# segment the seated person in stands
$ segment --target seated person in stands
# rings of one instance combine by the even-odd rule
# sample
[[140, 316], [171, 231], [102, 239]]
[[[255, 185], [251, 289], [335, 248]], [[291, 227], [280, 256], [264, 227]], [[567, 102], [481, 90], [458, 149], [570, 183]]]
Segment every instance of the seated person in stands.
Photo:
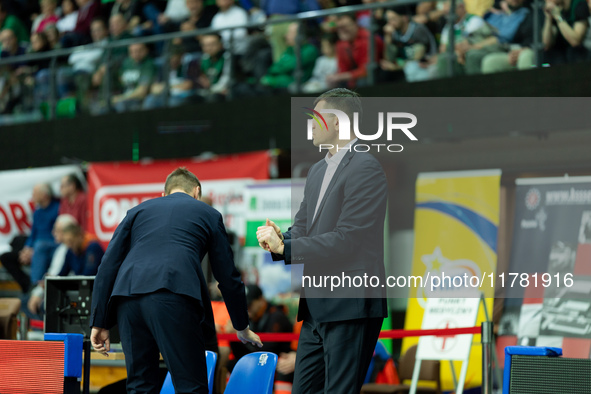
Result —
[[502, 51], [507, 51], [514, 42], [521, 25], [526, 22], [531, 10], [526, 4], [525, 0], [507, 0], [509, 11], [495, 12], [490, 12], [485, 15], [483, 19], [487, 22], [488, 32], [479, 29], [479, 33], [482, 37], [476, 42], [468, 40], [462, 42], [456, 46], [456, 50], [458, 57], [458, 62], [464, 66], [466, 74], [480, 74], [482, 69], [482, 61], [484, 57], [491, 53]]
[[386, 13], [387, 23], [384, 27], [385, 57], [381, 62], [381, 69], [387, 72], [403, 70], [407, 82], [422, 81], [434, 78], [436, 71], [436, 62], [437, 46], [434, 38], [425, 25], [417, 23], [410, 19], [410, 9], [406, 6], [399, 6], [388, 10]]
[[546, 16], [543, 28], [542, 37], [544, 48], [544, 61], [553, 65], [578, 62], [587, 60], [588, 56], [588, 50], [583, 46], [583, 42], [587, 33], [589, 26], [589, 18], [590, 14], [587, 2], [583, 0], [547, 0], [544, 11]]
[[101, 47], [108, 43], [108, 31], [105, 22], [101, 19], [97, 19], [92, 22], [91, 32], [93, 43], [99, 47], [81, 51], [77, 51], [71, 54], [68, 59], [68, 66], [58, 69], [57, 78], [58, 91], [60, 98], [71, 96], [76, 96], [85, 101], [87, 93], [90, 87], [92, 75], [97, 69], [103, 57], [104, 49]]
[[[342, 14], [337, 17], [336, 23], [339, 40], [336, 45], [338, 68], [337, 73], [328, 76], [326, 80], [329, 88], [346, 86], [351, 87], [362, 84], [367, 76], [367, 70], [369, 43], [370, 33], [356, 24], [356, 19], [354, 14]], [[381, 60], [383, 49], [383, 41], [377, 36], [375, 37], [376, 61]]]
[[61, 198], [59, 210], [59, 214], [71, 214], [76, 220], [76, 221], [83, 229], [87, 229], [87, 217], [88, 213], [87, 206], [87, 197], [82, 183], [76, 174], [72, 173], [61, 178], [60, 189]]
[[[196, 96], [196, 86], [199, 73], [199, 67], [196, 61], [192, 61], [185, 65], [182, 61], [186, 50], [181, 46], [173, 46], [170, 51], [170, 56], [169, 63], [170, 67], [168, 75], [161, 75], [158, 82], [153, 83], [150, 89], [150, 93], [143, 102], [143, 109], [150, 109], [164, 107], [176, 107], [190, 102], [192, 98]], [[165, 85], [164, 78], [169, 77], [169, 96], [165, 90]]]
[[0, 30], [10, 29], [15, 35], [17, 39], [17, 43], [29, 42], [29, 33], [24, 24], [18, 17], [9, 13], [8, 4], [7, 0], [0, 0]]
[[[285, 37], [288, 46], [285, 51], [280, 57], [278, 61], [274, 62], [260, 81], [261, 85], [271, 88], [286, 89], [290, 85], [294, 83], [294, 74], [296, 70], [297, 61], [295, 51], [296, 38], [298, 33], [298, 23], [291, 23], [288, 27]], [[318, 49], [312, 44], [308, 42], [303, 42], [300, 48], [301, 64], [301, 68], [302, 74], [300, 83], [306, 82], [311, 76], [315, 62], [318, 57]]]
[[124, 93], [116, 95], [111, 98], [111, 103], [117, 112], [122, 112], [141, 109], [143, 101], [148, 94], [156, 75], [156, 68], [152, 59], [149, 54], [148, 46], [142, 43], [135, 43], [129, 46], [129, 56], [124, 61], [118, 73], [120, 84]]
[[[533, 9], [520, 24], [516, 33], [509, 47], [501, 51], [491, 53], [485, 56], [482, 61], [482, 73], [485, 74], [513, 70], [511, 69], [525, 70], [534, 66], [534, 52], [532, 48], [534, 40], [534, 29], [533, 27], [534, 13]], [[516, 6], [513, 1], [509, 1], [507, 6], [510, 12]], [[544, 17], [542, 10], [539, 10], [539, 20], [542, 21]], [[506, 11], [496, 11], [499, 12], [508, 12]]]
[[[486, 30], [484, 19], [479, 16], [467, 13], [463, 0], [457, 0], [455, 13], [456, 19], [454, 26], [454, 48], [462, 47], [464, 41], [474, 44], [483, 38], [477, 33], [482, 30]], [[448, 56], [449, 29], [447, 25], [443, 28], [441, 34], [439, 52], [437, 59], [437, 77], [445, 77], [449, 75], [448, 64], [449, 54]], [[454, 75], [460, 75], [465, 73], [464, 66], [454, 59]]]
[[[35, 204], [36, 208], [33, 214], [33, 220], [30, 234], [23, 249], [19, 253], [18, 258], [8, 259], [3, 255], [2, 264], [6, 269], [21, 286], [23, 293], [27, 293], [31, 285], [36, 285], [41, 281], [49, 266], [54, 252], [57, 246], [52, 233], [53, 226], [58, 216], [59, 201], [52, 196], [54, 195], [49, 184], [38, 184], [33, 189], [32, 200]], [[20, 265], [31, 265], [30, 276], [23, 271]]]
[[[210, 5], [204, 7], [204, 0], [186, 0], [186, 5], [189, 11], [189, 17], [180, 23], [180, 31], [190, 31], [210, 27], [213, 18], [217, 11], [217, 7]], [[198, 37], [187, 37], [185, 38], [178, 38], [172, 41], [175, 44], [180, 45], [182, 44], [188, 53], [201, 51]]]
[[100, 0], [76, 0], [77, 5], [79, 6], [78, 15], [76, 22], [76, 25], [73, 31], [66, 33], [61, 40], [62, 47], [66, 48], [81, 45], [87, 44], [91, 42], [90, 27], [92, 21], [96, 18], [100, 16]]
[[[24, 63], [18, 63], [0, 66], [0, 97], [0, 113], [7, 114], [12, 113], [17, 106], [22, 102], [22, 92], [20, 80], [17, 73], [18, 68], [27, 65]], [[8, 28], [6, 28], [0, 31], [0, 58], [24, 55], [26, 51], [25, 47], [19, 45], [18, 39], [14, 31]]]
[[135, 28], [140, 26], [146, 20], [142, 11], [143, 1], [141, 0], [115, 0], [112, 7], [110, 11], [110, 16], [119, 14], [123, 16], [126, 23], [128, 32], [131, 33]]
[[[55, 240], [58, 245], [53, 254], [50, 266], [45, 276], [58, 276], [61, 272], [64, 266], [68, 248], [63, 242], [64, 229], [71, 225], [78, 225], [74, 217], [68, 214], [62, 214], [57, 217], [53, 229], [53, 233]], [[44, 289], [45, 284], [44, 281], [40, 281], [33, 289], [29, 298], [26, 303], [27, 309], [25, 312], [30, 317], [40, 319], [43, 313]]]
[[[266, 300], [259, 286], [252, 284], [246, 286], [246, 294], [250, 324], [250, 328], [257, 333], [293, 333], [293, 325], [289, 320], [283, 306], [274, 305]], [[230, 371], [238, 360], [245, 355], [257, 351], [272, 352], [278, 355], [291, 352], [291, 346], [290, 342], [271, 342], [267, 341], [261, 349], [257, 347], [239, 342], [231, 342], [230, 345], [235, 359], [229, 363], [228, 368]], [[293, 374], [286, 375], [276, 372], [275, 377], [276, 380], [293, 382]], [[227, 333], [235, 332], [230, 324], [226, 328]]]
[[325, 33], [321, 40], [321, 50], [322, 56], [317, 58], [312, 72], [312, 76], [308, 81], [303, 84], [302, 89], [303, 93], [317, 93], [325, 91], [328, 89], [326, 81], [327, 76], [331, 75], [337, 72], [337, 62], [335, 48], [337, 38], [335, 34]]
[[59, 19], [58, 15], [56, 13], [57, 5], [57, 0], [41, 0], [40, 3], [41, 9], [41, 13], [34, 19], [31, 30], [32, 33], [38, 33], [43, 32], [46, 26], [48, 25], [57, 23]]
[[[29, 95], [28, 106], [34, 105], [34, 108], [39, 108], [41, 103], [50, 99], [50, 94], [51, 78], [50, 67], [51, 59], [48, 58], [29, 61], [26, 66], [22, 67], [18, 70], [19, 75], [22, 79]], [[40, 32], [31, 34], [31, 43], [29, 53], [34, 54], [51, 51], [52, 47], [45, 33]]]
[[225, 97], [229, 88], [230, 66], [229, 54], [224, 49], [221, 36], [217, 34], [208, 34], [201, 37], [201, 46], [203, 50], [203, 54], [201, 58], [201, 74], [198, 78], [199, 94], [207, 100], [216, 100]]
[[60, 34], [65, 34], [73, 31], [76, 27], [76, 22], [78, 18], [78, 7], [75, 0], [62, 0], [61, 5], [61, 15], [60, 19], [56, 23], [56, 27]]
[[82, 228], [77, 223], [71, 223], [63, 227], [62, 234], [62, 242], [67, 246], [68, 250], [66, 254], [64, 264], [58, 276], [66, 276], [72, 273], [76, 275], [96, 275], [97, 271], [105, 252], [94, 236], [84, 232]]
[[[234, 0], [216, 0], [216, 4], [219, 9], [213, 18], [211, 24], [211, 28], [225, 28], [243, 25], [248, 23], [248, 14], [245, 10], [234, 3]], [[247, 30], [244, 28], [237, 28], [239, 29], [225, 30], [220, 32], [223, 42], [225, 48], [232, 51], [233, 54], [238, 55], [243, 55], [246, 49], [248, 43], [247, 36]], [[230, 44], [231, 40], [233, 45], [230, 49]]]

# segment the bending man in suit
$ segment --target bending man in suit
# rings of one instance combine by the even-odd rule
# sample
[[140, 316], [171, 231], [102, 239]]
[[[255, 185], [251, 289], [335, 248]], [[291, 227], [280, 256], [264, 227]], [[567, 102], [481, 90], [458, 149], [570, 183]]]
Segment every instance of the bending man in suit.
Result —
[[[313, 142], [315, 146], [333, 146], [325, 157], [310, 168], [306, 182], [303, 200], [290, 229], [284, 233], [271, 221], [258, 229], [257, 236], [261, 247], [272, 252], [275, 260], [285, 260], [286, 264], [304, 264], [304, 277], [323, 278], [328, 275], [345, 276], [377, 276], [383, 285], [385, 277], [383, 247], [383, 234], [387, 197], [387, 187], [385, 175], [381, 166], [371, 154], [357, 152], [353, 149], [356, 139], [339, 140], [339, 118], [333, 114], [322, 114], [329, 128], [313, 125]], [[371, 359], [387, 309], [383, 289], [360, 288], [356, 289], [338, 289], [334, 293], [327, 289], [307, 287], [304, 280], [297, 318], [303, 321], [296, 357], [293, 394], [330, 393], [359, 393]], [[343, 111], [352, 120], [354, 111], [361, 115], [361, 101], [356, 93], [339, 87], [323, 94], [315, 100], [315, 110], [332, 109]], [[338, 299], [332, 294], [340, 294]]]
[[238, 338], [243, 342], [262, 346], [259, 337], [249, 329], [244, 285], [234, 264], [221, 214], [200, 200], [201, 186], [196, 176], [184, 168], [178, 168], [167, 177], [163, 197], [146, 201], [128, 211], [126, 216], [117, 228], [104, 256], [94, 283], [91, 318], [91, 342], [95, 350], [106, 355], [109, 350], [109, 328], [117, 323], [126, 360], [128, 393], [158, 393], [158, 365], [160, 351], [171, 373], [175, 391], [179, 393], [208, 393], [205, 352], [205, 341], [216, 334], [208, 288], [201, 267], [201, 259], [209, 252], [212, 270], [217, 280]]

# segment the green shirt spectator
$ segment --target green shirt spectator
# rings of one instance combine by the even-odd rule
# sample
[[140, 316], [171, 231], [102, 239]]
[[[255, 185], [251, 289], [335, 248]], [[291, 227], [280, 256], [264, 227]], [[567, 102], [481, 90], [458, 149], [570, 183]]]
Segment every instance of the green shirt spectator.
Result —
[[10, 29], [15, 33], [17, 37], [19, 42], [29, 42], [29, 34], [23, 23], [19, 20], [16, 16], [7, 14], [0, 6], [0, 30], [6, 29]]
[[[297, 60], [294, 47], [297, 35], [298, 23], [290, 23], [285, 37], [288, 47], [278, 60], [271, 65], [266, 75], [261, 78], [261, 84], [267, 86], [275, 88], [286, 88], [295, 81], [294, 74], [296, 68]], [[305, 82], [311, 77], [315, 62], [319, 55], [318, 50], [313, 44], [306, 43], [301, 46], [300, 52], [301, 56], [302, 78], [301, 83]]]

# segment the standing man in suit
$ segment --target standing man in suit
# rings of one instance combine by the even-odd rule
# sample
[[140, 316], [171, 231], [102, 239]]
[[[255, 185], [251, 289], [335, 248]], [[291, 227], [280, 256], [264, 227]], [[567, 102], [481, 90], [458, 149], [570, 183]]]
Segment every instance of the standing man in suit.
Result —
[[94, 283], [90, 323], [92, 327], [91, 342], [95, 350], [106, 355], [109, 350], [109, 328], [117, 323], [126, 360], [127, 374], [127, 389], [129, 393], [158, 393], [158, 365], [160, 351], [171, 373], [175, 391], [181, 393], [208, 393], [205, 352], [205, 342], [216, 334], [208, 288], [201, 267], [201, 259], [209, 252], [212, 270], [219, 286], [238, 337], [241, 341], [262, 347], [259, 337], [249, 329], [244, 285], [234, 264], [221, 214], [201, 201], [201, 185], [196, 176], [184, 168], [178, 168], [167, 177], [163, 197], [146, 201], [131, 209], [117, 228], [104, 256]]
[[[285, 260], [286, 264], [304, 264], [304, 276], [322, 278], [328, 275], [343, 276], [377, 276], [383, 285], [385, 281], [383, 233], [387, 198], [387, 186], [384, 172], [377, 160], [369, 153], [356, 152], [353, 148], [357, 140], [339, 140], [339, 118], [332, 114], [323, 114], [328, 128], [313, 125], [313, 142], [315, 146], [333, 146], [324, 158], [311, 167], [308, 173], [303, 200], [290, 229], [284, 233], [271, 221], [258, 229], [257, 235], [260, 246], [272, 252], [275, 260]], [[303, 283], [297, 319], [303, 321], [296, 357], [293, 394], [336, 393], [359, 393], [365, 377], [387, 310], [383, 290], [366, 288], [337, 290], [342, 298], [334, 298], [329, 289], [316, 289]], [[347, 89], [337, 88], [323, 94], [315, 100], [315, 110], [332, 109], [343, 111], [352, 120], [354, 111], [361, 115], [362, 109], [358, 94]]]

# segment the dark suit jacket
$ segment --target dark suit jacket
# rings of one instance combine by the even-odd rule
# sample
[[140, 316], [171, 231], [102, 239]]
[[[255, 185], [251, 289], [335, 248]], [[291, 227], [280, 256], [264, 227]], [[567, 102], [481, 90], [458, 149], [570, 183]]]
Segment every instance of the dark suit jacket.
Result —
[[304, 197], [291, 228], [284, 235], [284, 255], [272, 255], [275, 260], [285, 259], [287, 264], [304, 263], [304, 276], [346, 275], [351, 277], [367, 275], [380, 278], [380, 289], [358, 289], [347, 293], [346, 298], [335, 298], [330, 289], [315, 290], [308, 288], [303, 289], [297, 320], [303, 320], [308, 314], [318, 322], [340, 321], [354, 319], [387, 316], [385, 288], [381, 288], [385, 281], [383, 232], [387, 200], [387, 185], [385, 175], [380, 164], [371, 154], [351, 151], [343, 157], [324, 195], [315, 218], [314, 214], [327, 165], [324, 159], [313, 165], [309, 171], [304, 191]]
[[183, 193], [174, 193], [167, 196], [146, 201], [131, 209], [117, 228], [106, 251], [95, 279], [90, 322], [91, 326], [110, 328], [116, 323], [115, 312], [111, 306], [113, 297], [147, 294], [163, 289], [199, 300], [204, 310], [206, 328], [215, 329], [207, 284], [201, 268], [201, 262], [205, 254], [209, 252], [212, 271], [217, 280], [235, 329], [242, 330], [248, 326], [248, 318], [244, 286], [233, 261], [233, 256], [227, 237], [221, 214], [210, 206]]

